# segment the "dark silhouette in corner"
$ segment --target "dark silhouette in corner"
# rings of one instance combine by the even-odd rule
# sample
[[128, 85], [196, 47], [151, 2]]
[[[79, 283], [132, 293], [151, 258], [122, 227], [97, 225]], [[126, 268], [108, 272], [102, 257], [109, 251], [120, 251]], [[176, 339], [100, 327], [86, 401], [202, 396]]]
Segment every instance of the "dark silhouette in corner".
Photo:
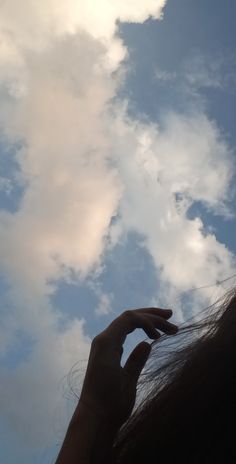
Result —
[[[236, 317], [236, 288], [233, 288], [215, 303], [201, 312], [201, 317], [198, 321], [191, 319], [178, 328], [167, 321], [172, 313], [159, 308], [143, 308], [124, 312], [93, 340], [86, 374], [79, 402], [70, 424], [63, 444], [57, 460], [57, 464], [91, 463], [128, 464], [140, 464], [146, 462], [189, 463], [193, 464], [236, 463], [235, 429]], [[128, 333], [132, 332], [136, 328], [142, 328], [150, 338], [159, 338], [151, 345], [142, 341], [133, 351], [122, 368], [120, 362], [123, 350], [122, 346]], [[137, 388], [142, 392], [142, 399], [134, 411]], [[160, 331], [155, 337], [156, 328], [165, 333], [160, 338]], [[141, 372], [148, 359], [145, 371]]]

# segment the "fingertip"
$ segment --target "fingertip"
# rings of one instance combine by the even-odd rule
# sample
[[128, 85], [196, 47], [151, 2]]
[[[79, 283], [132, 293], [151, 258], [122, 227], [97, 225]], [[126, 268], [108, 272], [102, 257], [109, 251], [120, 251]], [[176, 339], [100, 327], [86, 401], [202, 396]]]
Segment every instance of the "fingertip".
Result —
[[150, 343], [146, 342], [147, 341], [143, 341], [139, 344], [142, 346], [146, 347], [148, 349], [150, 347]]
[[179, 330], [177, 326], [176, 327], [172, 327], [171, 329], [171, 333], [174, 334], [176, 334], [178, 331]]
[[166, 317], [166, 318], [170, 318], [173, 314], [173, 311], [170, 309], [165, 309], [163, 310]]
[[161, 334], [159, 332], [155, 331], [154, 333], [153, 331], [153, 335], [152, 338], [156, 339], [156, 340], [160, 338], [161, 336]]

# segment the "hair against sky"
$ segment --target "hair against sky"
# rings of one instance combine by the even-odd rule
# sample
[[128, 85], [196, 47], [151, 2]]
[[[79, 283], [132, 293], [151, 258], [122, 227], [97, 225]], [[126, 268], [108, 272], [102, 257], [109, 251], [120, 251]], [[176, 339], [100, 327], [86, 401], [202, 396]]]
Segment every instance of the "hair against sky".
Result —
[[[51, 463], [55, 458], [75, 403], [65, 390], [65, 378], [77, 361], [85, 368], [92, 338], [126, 308], [153, 306], [174, 308], [173, 322], [181, 323], [213, 302], [235, 282], [236, 265], [235, 254], [235, 143], [236, 66], [234, 21], [236, 6], [234, 0], [220, 1], [166, 0], [86, 0], [43, 0], [39, 2], [9, 0], [0, 4], [0, 315], [0, 410], [0, 461], [5, 464]], [[124, 348], [124, 361], [133, 345], [147, 337], [139, 330], [130, 336]]]

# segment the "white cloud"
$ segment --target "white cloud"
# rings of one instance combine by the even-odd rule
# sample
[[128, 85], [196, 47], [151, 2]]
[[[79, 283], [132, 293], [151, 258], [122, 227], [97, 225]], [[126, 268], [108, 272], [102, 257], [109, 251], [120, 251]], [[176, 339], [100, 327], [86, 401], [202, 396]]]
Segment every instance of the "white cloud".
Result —
[[157, 65], [154, 76], [157, 81], [170, 88], [174, 89], [177, 94], [182, 93], [186, 94], [187, 103], [193, 99], [196, 108], [196, 101], [199, 103], [205, 103], [204, 96], [201, 90], [211, 89], [234, 92], [236, 78], [235, 67], [235, 56], [230, 54], [229, 52], [223, 53], [220, 51], [216, 53], [203, 52], [199, 52], [191, 50], [191, 54], [183, 59], [176, 70], [169, 70], [161, 68]]
[[100, 296], [99, 301], [97, 308], [95, 308], [95, 314], [100, 315], [106, 315], [110, 313], [111, 311], [111, 306], [112, 300], [110, 295], [102, 293]]
[[[57, 277], [62, 264], [82, 274], [86, 274], [98, 261], [103, 250], [103, 238], [112, 216], [116, 210], [122, 191], [122, 185], [115, 170], [109, 167], [109, 142], [104, 135], [106, 120], [103, 115], [106, 103], [115, 92], [115, 85], [108, 75], [95, 70], [95, 66], [105, 49], [85, 34], [58, 43], [50, 52], [34, 57], [30, 55], [28, 68], [31, 75], [27, 96], [18, 101], [11, 112], [11, 118], [7, 122], [7, 135], [17, 135], [25, 140], [26, 144], [18, 154], [18, 160], [21, 171], [21, 175], [28, 184], [19, 211], [13, 215], [2, 213], [1, 221], [5, 247], [2, 251], [2, 261], [12, 275], [16, 274], [21, 281], [27, 280], [29, 288], [42, 286], [43, 293], [46, 280]], [[22, 269], [22, 259], [31, 270], [29, 278], [28, 268]], [[83, 74], [76, 72], [77, 67], [83, 69]], [[84, 62], [84, 52], [87, 58]], [[18, 264], [20, 272], [16, 269]], [[28, 237], [26, 242], [23, 237]]]
[[[206, 282], [215, 282], [235, 272], [235, 257], [222, 243], [218, 242], [214, 234], [205, 230], [201, 218], [188, 219], [186, 213], [194, 201], [200, 201], [213, 211], [228, 218], [233, 215], [227, 206], [227, 200], [231, 197], [230, 184], [235, 173], [233, 157], [231, 151], [222, 137], [215, 123], [211, 121], [203, 114], [188, 116], [173, 113], [167, 115], [162, 123], [162, 129], [153, 124], [138, 123], [124, 116], [116, 119], [112, 127], [114, 131], [114, 146], [121, 177], [126, 187], [120, 205], [119, 213], [121, 220], [111, 228], [111, 244], [115, 244], [125, 231], [134, 229], [144, 237], [143, 243], [153, 258], [157, 268], [160, 268], [163, 285], [167, 282], [179, 292]], [[182, 201], [175, 197], [177, 193], [182, 196]], [[210, 291], [204, 291], [204, 295], [210, 297]]]
[[[6, 350], [14, 340], [14, 331], [24, 329], [32, 338], [34, 344], [32, 354], [14, 370], [2, 369], [1, 410], [6, 418], [28, 447], [53, 441], [53, 415], [61, 402], [61, 392], [55, 391], [58, 381], [65, 375], [76, 360], [87, 357], [90, 339], [84, 335], [82, 320], [72, 321], [69, 327], [59, 330], [61, 314], [51, 309], [49, 298], [55, 287], [57, 279], [68, 276], [71, 271], [83, 278], [100, 265], [111, 218], [116, 214], [123, 191], [123, 181], [113, 163], [112, 142], [107, 130], [112, 121], [110, 113], [110, 101], [115, 95], [122, 77], [119, 67], [127, 51], [119, 38], [115, 36], [117, 20], [142, 22], [151, 15], [156, 18], [160, 18], [165, 0], [131, 1], [124, 0], [118, 3], [107, 1], [44, 1], [37, 3], [30, 0], [25, 0], [20, 3], [10, 0], [1, 4], [0, 31], [0, 84], [1, 90], [0, 129], [9, 144], [22, 141], [22, 146], [17, 153], [18, 177], [25, 188], [17, 213], [0, 212], [0, 247], [1, 269], [11, 287], [8, 294], [8, 303], [12, 309], [2, 322], [7, 331], [2, 348]], [[100, 293], [99, 313], [108, 310], [110, 296]]]
[[3, 57], [7, 57], [10, 62], [21, 62], [21, 52], [25, 50], [32, 50], [36, 51], [45, 50], [50, 44], [51, 40], [68, 34], [73, 35], [80, 31], [88, 32], [94, 38], [105, 45], [107, 57], [106, 62], [109, 69], [116, 68], [124, 56], [125, 50], [119, 39], [115, 37], [117, 26], [117, 20], [132, 22], [144, 22], [149, 16], [160, 20], [166, 0], [149, 0], [145, 2], [142, 0], [120, 0], [119, 4], [113, 0], [88, 0], [85, 2], [82, 0], [49, 0], [36, 3], [31, 0], [25, 0], [19, 4], [16, 0], [10, 0], [1, 4], [0, 30], [3, 30], [0, 39], [3, 46], [1, 47]]
[[225, 56], [219, 55], [214, 57], [201, 54], [198, 53], [186, 61], [183, 67], [184, 76], [188, 84], [192, 87], [196, 89], [203, 88], [222, 88], [225, 83], [225, 77], [223, 72], [223, 67], [227, 61]]
[[176, 80], [178, 76], [179, 75], [175, 72], [172, 72], [162, 69], [157, 68], [154, 74], [156, 79], [160, 81], [167, 82], [171, 82]]
[[73, 365], [80, 359], [82, 360], [88, 358], [91, 339], [84, 335], [84, 319], [81, 320], [73, 320], [67, 328], [62, 333], [58, 332], [46, 331], [41, 337], [40, 342], [35, 345], [31, 355], [27, 361], [22, 363], [15, 369], [10, 371], [2, 369], [1, 374], [1, 397], [0, 402], [2, 414], [6, 419], [6, 421], [11, 423], [19, 438], [25, 446], [34, 447], [44, 447], [50, 445], [55, 437], [55, 432], [54, 423], [58, 426], [60, 417], [60, 425], [64, 431], [67, 418], [64, 410], [65, 406], [62, 401], [62, 381], [64, 377], [70, 370]]
[[8, 178], [0, 176], [0, 191], [6, 192], [4, 193], [7, 195], [9, 195], [11, 193], [13, 186], [12, 187], [12, 182]]

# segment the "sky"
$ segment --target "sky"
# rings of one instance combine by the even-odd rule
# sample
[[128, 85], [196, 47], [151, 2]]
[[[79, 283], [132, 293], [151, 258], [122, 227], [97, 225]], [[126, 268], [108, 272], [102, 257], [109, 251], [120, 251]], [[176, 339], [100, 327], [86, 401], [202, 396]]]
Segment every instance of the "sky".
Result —
[[[54, 463], [76, 402], [70, 386], [79, 394], [92, 339], [127, 308], [154, 306], [174, 309], [173, 321], [180, 324], [213, 302], [235, 284], [236, 265], [235, 150], [236, 67], [235, 26], [236, 4], [234, 0], [119, 0], [44, 0], [40, 2], [9, 0], [0, 4], [0, 348], [0, 460], [2, 464]], [[146, 338], [146, 334], [140, 328], [128, 337], [124, 348], [123, 363], [136, 343]]]

